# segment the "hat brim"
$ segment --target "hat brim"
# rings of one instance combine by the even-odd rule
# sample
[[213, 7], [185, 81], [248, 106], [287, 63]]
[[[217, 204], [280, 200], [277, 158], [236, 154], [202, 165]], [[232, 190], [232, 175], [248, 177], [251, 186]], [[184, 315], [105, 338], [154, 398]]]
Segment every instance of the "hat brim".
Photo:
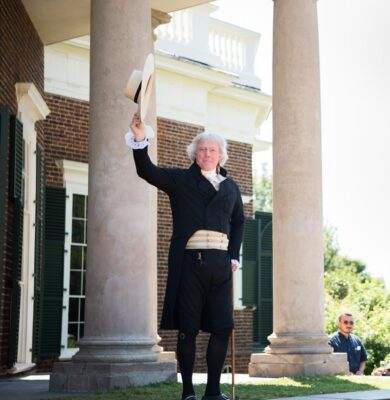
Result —
[[154, 78], [154, 57], [152, 53], [147, 56], [142, 73], [142, 81], [140, 93], [140, 98], [139, 102], [140, 114], [141, 121], [144, 121], [147, 113], [150, 100], [153, 88]]

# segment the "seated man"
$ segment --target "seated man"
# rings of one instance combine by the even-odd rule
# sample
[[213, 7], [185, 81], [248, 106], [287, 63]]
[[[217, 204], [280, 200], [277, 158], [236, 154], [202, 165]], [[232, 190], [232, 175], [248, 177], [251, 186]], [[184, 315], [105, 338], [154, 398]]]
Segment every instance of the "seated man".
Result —
[[349, 365], [349, 369], [352, 374], [363, 375], [366, 363], [367, 357], [366, 349], [359, 338], [351, 333], [353, 329], [354, 323], [352, 314], [348, 313], [341, 313], [338, 318], [338, 326], [339, 330], [330, 337], [329, 343], [333, 348], [335, 352], [345, 352], [347, 355]]

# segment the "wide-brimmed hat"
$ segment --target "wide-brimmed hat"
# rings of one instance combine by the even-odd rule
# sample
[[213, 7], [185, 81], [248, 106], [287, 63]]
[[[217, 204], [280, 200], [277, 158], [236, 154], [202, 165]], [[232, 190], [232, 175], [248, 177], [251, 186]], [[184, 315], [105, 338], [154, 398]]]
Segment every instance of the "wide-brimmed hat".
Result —
[[125, 95], [133, 101], [138, 104], [139, 108], [140, 115], [141, 121], [144, 121], [147, 111], [152, 91], [153, 86], [154, 74], [154, 57], [151, 52], [147, 57], [142, 71], [138, 70], [133, 70], [129, 79], [127, 83], [125, 91]]

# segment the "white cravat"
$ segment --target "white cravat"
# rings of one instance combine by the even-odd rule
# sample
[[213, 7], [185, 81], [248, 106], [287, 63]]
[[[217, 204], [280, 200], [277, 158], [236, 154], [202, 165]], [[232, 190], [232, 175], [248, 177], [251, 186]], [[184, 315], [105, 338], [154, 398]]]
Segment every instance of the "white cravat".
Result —
[[227, 178], [223, 176], [215, 171], [207, 171], [201, 170], [202, 175], [204, 175], [206, 179], [208, 179], [217, 191], [219, 190], [219, 186], [222, 181], [226, 179]]

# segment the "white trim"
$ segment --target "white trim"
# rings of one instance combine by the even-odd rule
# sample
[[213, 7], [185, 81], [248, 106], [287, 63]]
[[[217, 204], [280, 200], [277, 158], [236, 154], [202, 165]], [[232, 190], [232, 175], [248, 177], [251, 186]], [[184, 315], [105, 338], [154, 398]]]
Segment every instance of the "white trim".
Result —
[[85, 49], [90, 50], [90, 35], [86, 35], [84, 36], [83, 36], [75, 38], [68, 40], [65, 41], [65, 43]]
[[68, 347], [63, 348], [62, 345], [63, 343], [61, 339], [61, 352], [59, 358], [61, 360], [68, 360], [72, 358], [79, 350], [79, 348], [66, 348]]
[[157, 69], [169, 71], [216, 85], [221, 85], [223, 86], [230, 85], [233, 79], [237, 79], [239, 75], [211, 67], [206, 67], [194, 61], [182, 59], [169, 54], [166, 54], [160, 51], [155, 51], [155, 61]]
[[[79, 185], [82, 187], [88, 187], [88, 174], [89, 168], [87, 163], [77, 162], [63, 159], [65, 160], [57, 160], [56, 165], [63, 171], [64, 185], [66, 188], [70, 185]], [[83, 192], [79, 194], [84, 194], [84, 190], [85, 189], [81, 189]]]
[[13, 367], [7, 370], [7, 374], [9, 374], [13, 375], [18, 374], [22, 372], [26, 372], [31, 370], [34, 368], [36, 364], [34, 363], [22, 363], [16, 362]]
[[[240, 251], [239, 263], [240, 265], [239, 267], [233, 275], [234, 297], [234, 310], [241, 310], [245, 309], [245, 307], [242, 302], [242, 246], [241, 244]], [[252, 196], [247, 195], [243, 195], [241, 196], [242, 198], [243, 204], [247, 204], [252, 200]]]
[[36, 158], [35, 153], [36, 143], [32, 140], [25, 140], [24, 152], [23, 156], [25, 160], [25, 172], [23, 179], [25, 184], [24, 188], [23, 223], [21, 280], [19, 281], [20, 291], [20, 316], [17, 363], [21, 365], [32, 363], [32, 356], [31, 352], [32, 346], [33, 327], [34, 293], [34, 274], [35, 242], [35, 205], [34, 201], [36, 194]]
[[17, 102], [18, 104], [18, 110], [22, 108], [28, 114], [30, 119], [32, 119], [34, 123], [39, 120], [45, 119], [50, 112], [50, 111], [46, 103], [33, 83], [23, 82], [25, 83], [16, 83], [15, 85]]
[[84, 163], [67, 160], [57, 160], [56, 163], [63, 173], [64, 183], [66, 190], [65, 230], [66, 233], [64, 246], [65, 250], [64, 257], [63, 290], [63, 308], [61, 334], [61, 350], [60, 359], [69, 359], [78, 352], [78, 348], [67, 348], [68, 336], [68, 314], [69, 308], [70, 264], [71, 249], [72, 227], [72, 220], [73, 194], [77, 194], [88, 195], [88, 164]]
[[51, 46], [45, 46], [44, 51], [44, 56], [45, 60], [44, 64], [45, 70], [44, 74], [45, 76], [44, 84], [45, 92], [57, 94], [68, 97], [89, 101], [90, 75], [89, 67], [90, 67], [89, 55], [90, 53], [88, 49], [84, 49], [67, 42], [65, 43], [58, 43]]
[[252, 202], [253, 196], [247, 195], [243, 195], [241, 196], [242, 198], [243, 204], [247, 204], [250, 203], [251, 200]]
[[[156, 116], [204, 126], [206, 130], [221, 132], [228, 139], [253, 145], [253, 151], [260, 151], [267, 150], [271, 144], [259, 138], [259, 128], [268, 117], [271, 109], [272, 98], [258, 89], [237, 83], [237, 78], [235, 74], [200, 64], [196, 62], [158, 51], [156, 55]], [[183, 98], [183, 102], [172, 100], [166, 100], [166, 94], [169, 89], [178, 98]], [[191, 105], [184, 98], [193, 98]]]
[[233, 300], [234, 306], [234, 310], [241, 310], [245, 309], [242, 302], [242, 247], [241, 245], [240, 252], [240, 261], [239, 259], [240, 265], [239, 267], [233, 274], [234, 298]]
[[254, 138], [252, 151], [255, 152], [260, 152], [269, 150], [272, 146], [272, 142], [265, 140], [260, 139], [258, 135], [255, 135]]
[[264, 110], [264, 113], [268, 116], [271, 105], [272, 97], [264, 93], [259, 90], [250, 89], [243, 86], [235, 86], [234, 87], [234, 82], [230, 82], [233, 86], [217, 87], [211, 90], [212, 93], [221, 95], [228, 98], [234, 99], [247, 104], [251, 104], [256, 106]]
[[23, 138], [25, 142], [25, 154], [23, 154], [25, 161], [25, 184], [23, 218], [23, 235], [22, 258], [21, 279], [19, 283], [21, 291], [20, 296], [20, 309], [18, 339], [17, 369], [22, 369], [29, 368], [33, 365], [32, 360], [33, 328], [34, 304], [34, 283], [35, 239], [35, 215], [36, 209], [35, 205], [36, 193], [36, 137], [35, 122], [46, 118], [50, 111], [41, 95], [33, 83], [25, 83], [15, 83], [16, 96], [18, 105], [18, 117], [21, 121], [23, 125]]

